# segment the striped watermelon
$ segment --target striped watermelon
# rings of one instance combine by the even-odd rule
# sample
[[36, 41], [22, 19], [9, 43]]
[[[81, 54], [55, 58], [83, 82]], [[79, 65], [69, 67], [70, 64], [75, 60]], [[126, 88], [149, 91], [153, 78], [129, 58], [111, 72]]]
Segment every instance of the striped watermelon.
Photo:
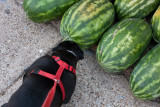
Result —
[[130, 78], [130, 86], [134, 95], [138, 98], [146, 100], [151, 100], [155, 98], [160, 97], [160, 44], [159, 44], [153, 48], [142, 58], [133, 71]]
[[54, 19], [57, 19], [63, 16], [64, 12], [72, 5], [78, 1], [80, 0], [24, 0], [23, 5], [23, 7], [26, 13], [31, 20], [35, 22], [48, 22]]
[[109, 0], [81, 0], [81, 1], [72, 6], [69, 9], [64, 15], [61, 22], [60, 31], [61, 34], [65, 41], [66, 40], [70, 40], [74, 41], [79, 44], [82, 49], [84, 49], [88, 48], [97, 42], [101, 37], [103, 32], [111, 25], [114, 20], [115, 15], [114, 10], [114, 8], [112, 4]]
[[98, 45], [96, 53], [96, 56], [99, 63], [106, 71], [111, 72], [119, 72], [126, 69], [127, 68], [133, 64], [140, 56], [146, 48], [148, 44], [150, 41], [152, 32], [150, 27], [148, 23], [141, 19], [136, 19], [138, 18], [130, 19], [132, 18], [123, 20], [116, 24], [107, 31], [103, 36]]
[[160, 5], [154, 14], [152, 18], [152, 22], [153, 36], [155, 41], [160, 43]]
[[160, 2], [160, 0], [116, 0], [114, 4], [115, 9], [117, 17], [119, 18], [117, 19], [121, 19], [119, 20], [126, 18], [143, 18], [145, 17], [155, 9], [159, 6]]

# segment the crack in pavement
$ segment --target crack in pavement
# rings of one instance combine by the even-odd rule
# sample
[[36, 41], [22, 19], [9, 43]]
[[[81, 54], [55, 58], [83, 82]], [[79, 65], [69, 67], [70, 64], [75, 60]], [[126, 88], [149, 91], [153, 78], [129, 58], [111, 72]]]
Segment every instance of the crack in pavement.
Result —
[[[9, 86], [0, 92], [0, 97], [2, 97], [10, 87], [11, 87], [23, 76], [25, 72], [23, 72], [14, 80], [13, 81]], [[43, 54], [46, 55], [51, 55], [51, 51], [52, 52], [50, 48], [46, 53]], [[27, 66], [27, 68], [28, 68], [28, 67]], [[24, 69], [24, 71], [25, 71], [25, 70]]]
[[22, 72], [10, 85], [6, 88], [0, 92], [0, 97], [2, 97], [10, 87], [11, 87], [23, 76], [24, 72]]

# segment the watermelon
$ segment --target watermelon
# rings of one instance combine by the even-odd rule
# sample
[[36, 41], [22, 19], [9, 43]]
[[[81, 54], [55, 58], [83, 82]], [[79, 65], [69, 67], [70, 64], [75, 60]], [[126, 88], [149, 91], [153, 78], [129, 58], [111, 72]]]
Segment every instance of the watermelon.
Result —
[[152, 32], [150, 27], [148, 23], [145, 21], [141, 19], [135, 18], [128, 18], [130, 19], [126, 19], [119, 22], [113, 26], [106, 32], [104, 34], [98, 45], [96, 53], [96, 55], [98, 62], [106, 71], [111, 72], [119, 72], [124, 70], [133, 64], [141, 55], [146, 48], [150, 41]]
[[145, 17], [155, 9], [159, 6], [160, 2], [160, 0], [116, 0], [114, 3], [115, 10], [117, 17], [117, 19], [122, 20], [120, 19], [129, 18], [143, 18]]
[[156, 42], [160, 43], [160, 5], [154, 14], [152, 18], [152, 25], [153, 33], [153, 37]]
[[80, 0], [24, 0], [23, 5], [24, 10], [29, 18], [34, 22], [39, 22], [37, 23], [44, 22], [48, 22], [55, 19], [61, 18], [67, 9], [72, 5], [78, 1]]
[[159, 44], [153, 48], [142, 58], [133, 71], [130, 78], [130, 86], [133, 93], [137, 98], [146, 100], [150, 100], [154, 99], [158, 97], [160, 97], [160, 44]]
[[86, 49], [90, 47], [96, 43], [101, 37], [103, 32], [111, 25], [114, 20], [115, 15], [114, 8], [112, 4], [109, 0], [82, 0], [71, 6], [68, 10], [64, 15], [61, 21], [60, 30], [61, 36], [62, 36], [64, 40], [70, 40], [75, 42], [79, 44], [82, 49]]

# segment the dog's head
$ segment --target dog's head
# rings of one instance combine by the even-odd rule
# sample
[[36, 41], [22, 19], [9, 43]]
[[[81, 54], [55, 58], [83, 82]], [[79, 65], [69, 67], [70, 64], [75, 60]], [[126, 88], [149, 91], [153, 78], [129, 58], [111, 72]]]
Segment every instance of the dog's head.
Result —
[[75, 55], [76, 55], [76, 56], [78, 60], [82, 60], [84, 58], [84, 54], [82, 50], [81, 49], [78, 44], [72, 41], [65, 41], [63, 42], [62, 42], [56, 46], [56, 47], [52, 49], [53, 53], [55, 50], [62, 50], [66, 51], [71, 52]]

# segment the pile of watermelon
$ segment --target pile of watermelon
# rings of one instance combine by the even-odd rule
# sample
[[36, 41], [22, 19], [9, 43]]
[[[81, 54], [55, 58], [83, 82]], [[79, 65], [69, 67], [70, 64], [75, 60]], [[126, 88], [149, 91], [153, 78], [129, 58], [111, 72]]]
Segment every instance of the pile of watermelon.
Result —
[[[87, 49], [93, 46], [97, 45], [96, 56], [98, 62], [103, 69], [107, 72], [122, 72], [131, 66], [136, 63], [136, 65], [132, 71], [130, 78], [130, 87], [134, 95], [138, 98], [146, 100], [151, 100], [160, 97], [160, 0], [96, 0], [24, 0], [23, 7], [28, 17], [34, 22], [48, 22], [52, 20], [57, 19], [62, 17], [60, 29], [60, 33], [64, 40], [69, 40], [74, 41], [79, 44], [82, 49]], [[150, 49], [149, 48], [153, 40], [157, 43]], [[145, 49], [149, 49], [148, 53]]]

